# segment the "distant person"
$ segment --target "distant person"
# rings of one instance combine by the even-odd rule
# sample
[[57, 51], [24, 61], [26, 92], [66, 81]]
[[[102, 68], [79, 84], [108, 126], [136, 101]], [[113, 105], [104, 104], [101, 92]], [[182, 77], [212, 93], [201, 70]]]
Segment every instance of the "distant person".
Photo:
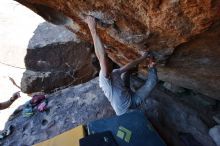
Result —
[[[95, 20], [96, 19], [91, 16], [87, 16], [85, 20], [88, 25], [89, 28], [92, 36], [95, 48], [95, 52], [100, 64], [101, 68], [99, 75], [99, 84], [102, 89], [103, 90], [105, 95], [108, 99], [117, 115], [121, 115], [125, 113], [130, 109], [136, 108], [138, 106], [145, 101], [145, 100], [151, 92], [156, 85], [158, 80], [157, 76], [157, 72], [155, 66], [156, 65], [154, 57], [149, 53], [149, 51], [144, 53], [141, 57], [126, 65], [118, 69], [112, 69], [112, 65], [111, 61], [108, 57], [104, 47], [98, 34], [96, 30], [96, 24]], [[142, 87], [135, 92], [132, 92], [129, 86], [129, 82], [127, 82], [129, 78], [129, 71], [130, 71], [135, 67], [142, 62], [148, 58], [149, 65], [148, 66], [149, 70], [148, 71], [148, 79]]]
[[9, 108], [10, 105], [20, 97], [20, 92], [15, 92], [17, 93], [14, 93], [10, 99], [8, 101], [0, 103], [0, 110], [5, 110], [3, 109]]

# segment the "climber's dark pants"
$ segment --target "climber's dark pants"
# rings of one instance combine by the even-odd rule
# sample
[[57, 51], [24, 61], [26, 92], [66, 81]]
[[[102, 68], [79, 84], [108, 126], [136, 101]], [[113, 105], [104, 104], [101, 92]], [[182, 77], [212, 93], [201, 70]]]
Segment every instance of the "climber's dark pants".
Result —
[[[148, 77], [146, 81], [143, 86], [140, 87], [137, 91], [133, 92], [132, 91], [131, 102], [132, 100], [130, 107], [131, 108], [135, 108], [144, 102], [145, 100], [149, 95], [156, 85], [158, 81], [157, 72], [156, 68], [154, 67], [150, 68], [149, 67], [148, 73]], [[122, 78], [129, 89], [130, 87], [130, 76], [131, 72], [128, 72], [124, 73]]]

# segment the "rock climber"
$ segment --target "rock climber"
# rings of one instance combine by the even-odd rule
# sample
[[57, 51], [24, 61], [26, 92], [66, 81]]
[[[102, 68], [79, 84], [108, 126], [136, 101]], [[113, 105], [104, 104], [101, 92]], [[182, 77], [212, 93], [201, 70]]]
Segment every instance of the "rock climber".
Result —
[[8, 101], [0, 103], [0, 110], [6, 109], [7, 108], [15, 101], [20, 97], [20, 92], [15, 92], [17, 93], [14, 93], [10, 99]]
[[[118, 69], [113, 69], [111, 60], [108, 57], [104, 47], [100, 38], [96, 30], [96, 22], [95, 18], [91, 16], [87, 16], [85, 20], [85, 21], [88, 25], [89, 29], [91, 33], [94, 44], [96, 56], [98, 58], [101, 69], [99, 75], [99, 84], [102, 89], [103, 90], [105, 95], [108, 99], [117, 115], [121, 115], [125, 113], [131, 109], [133, 109], [142, 104], [149, 95], [155, 86], [156, 86], [158, 78], [157, 77], [157, 72], [155, 67], [156, 63], [154, 57], [150, 55], [149, 51], [146, 52], [139, 58]], [[148, 67], [148, 78], [144, 85], [135, 92], [132, 92], [130, 88], [128, 87], [129, 71], [145, 60], [147, 58], [149, 62]]]

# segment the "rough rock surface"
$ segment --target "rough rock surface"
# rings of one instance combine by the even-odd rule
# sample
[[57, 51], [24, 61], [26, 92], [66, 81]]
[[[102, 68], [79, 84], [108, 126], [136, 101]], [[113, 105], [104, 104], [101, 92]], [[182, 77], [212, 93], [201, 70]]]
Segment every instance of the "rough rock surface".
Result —
[[85, 82], [89, 80], [95, 76], [98, 70], [93, 66], [92, 62], [94, 58], [92, 51], [92, 46], [88, 43], [86, 43], [77, 38], [75, 34], [63, 27], [44, 22], [38, 26], [34, 33], [34, 35], [29, 42], [27, 53], [25, 59], [25, 63], [27, 71], [24, 72], [21, 84], [22, 91], [26, 93], [30, 93], [39, 91], [43, 91], [47, 92], [59, 87], [73, 84], [77, 84]]
[[[6, 125], [10, 125], [11, 124], [15, 126], [15, 130], [12, 135], [11, 135], [1, 144], [4, 146], [29, 146], [33, 144], [47, 139], [64, 132], [77, 126], [81, 124], [85, 124], [90, 121], [114, 115], [114, 112], [109, 102], [100, 89], [98, 84], [98, 80], [95, 79], [90, 82], [73, 87], [70, 87], [59, 91], [49, 95], [47, 95], [48, 99], [48, 106], [49, 110], [45, 112], [38, 112], [35, 108], [35, 112], [33, 116], [29, 118], [22, 117], [22, 111], [16, 113], [13, 119], [9, 121]], [[20, 107], [21, 110], [24, 107]]]
[[220, 57], [216, 57], [220, 55], [220, 25], [211, 28], [207, 31], [195, 37], [190, 41], [186, 43], [182, 44], [177, 47], [164, 68], [159, 68], [161, 69], [160, 74], [161, 80], [170, 81], [175, 84], [179, 86], [183, 86], [187, 88], [193, 89], [196, 91], [217, 99], [220, 99], [220, 87]]
[[[52, 94], [48, 95], [49, 104], [48, 106], [50, 111], [41, 113], [37, 112], [30, 118], [23, 118], [20, 111], [16, 113], [14, 119], [10, 120], [6, 125], [7, 127], [11, 124], [15, 125], [15, 130], [12, 135], [6, 138], [2, 143], [3, 146], [20, 146], [29, 145], [36, 143], [54, 136], [80, 124], [84, 124], [90, 121], [115, 115], [107, 99], [99, 87], [98, 82], [98, 78], [96, 78], [87, 83], [61, 90]], [[171, 93], [165, 90], [160, 86], [158, 86], [147, 100], [145, 106], [139, 107], [145, 110], [147, 116], [157, 130], [169, 146], [185, 146], [180, 140], [180, 135], [187, 134], [191, 134], [194, 138], [196, 140], [204, 146], [216, 146], [209, 135], [209, 127], [213, 127], [215, 124], [211, 117], [216, 114], [216, 111], [219, 111], [220, 105], [216, 106], [217, 102], [208, 98], [213, 102], [209, 102], [199, 95], [186, 94], [178, 97]], [[140, 81], [136, 80], [131, 83], [137, 82], [140, 86]], [[195, 102], [191, 99], [197, 98]]]
[[165, 66], [159, 70], [160, 79], [185, 87], [192, 89], [214, 98], [220, 99], [220, 92], [219, 87], [220, 81], [219, 50], [219, 39], [220, 1], [218, 0], [157, 0], [87, 0], [83, 1], [75, 0], [55, 0], [51, 1], [45, 0], [15, 0], [28, 7], [50, 22], [60, 25], [64, 25], [73, 31], [83, 40], [91, 40], [87, 27], [83, 20], [85, 15], [91, 15], [97, 18], [99, 25], [98, 30], [112, 60], [119, 65], [123, 65], [139, 56], [141, 50], [148, 48], [153, 51], [159, 61], [160, 64]]

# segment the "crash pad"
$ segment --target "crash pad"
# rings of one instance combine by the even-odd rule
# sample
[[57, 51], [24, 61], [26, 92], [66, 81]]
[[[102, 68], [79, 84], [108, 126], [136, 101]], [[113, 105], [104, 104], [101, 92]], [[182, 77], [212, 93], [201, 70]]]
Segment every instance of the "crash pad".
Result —
[[118, 146], [118, 145], [115, 140], [111, 132], [109, 131], [104, 131], [106, 132], [97, 133], [87, 136], [81, 139], [80, 140], [80, 146]]
[[84, 127], [81, 125], [77, 127], [65, 132], [50, 139], [34, 145], [32, 146], [79, 146], [79, 140], [84, 137], [85, 137], [85, 134]]
[[155, 129], [152, 126], [150, 122], [145, 116], [143, 112], [139, 111], [134, 111], [120, 116], [116, 116], [109, 118], [99, 120], [90, 122], [87, 126], [89, 134], [93, 134], [105, 131], [111, 131], [115, 139], [119, 146], [166, 146], [166, 145]]

